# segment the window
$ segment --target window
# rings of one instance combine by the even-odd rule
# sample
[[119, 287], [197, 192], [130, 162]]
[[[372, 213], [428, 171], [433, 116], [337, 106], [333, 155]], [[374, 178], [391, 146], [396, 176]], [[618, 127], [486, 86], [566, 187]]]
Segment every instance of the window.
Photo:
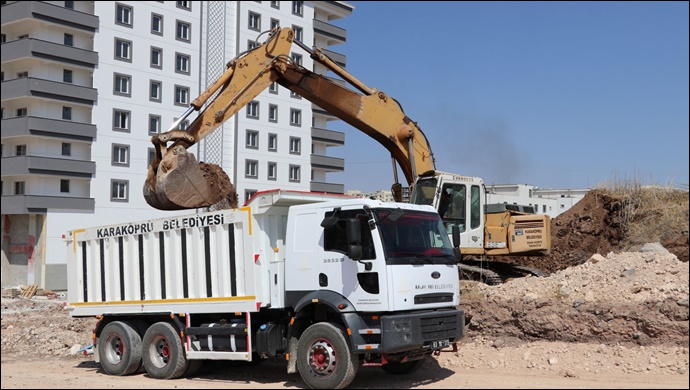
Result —
[[249, 17], [248, 28], [251, 30], [260, 31], [261, 29], [261, 15], [253, 12], [249, 12]]
[[15, 151], [16, 156], [25, 156], [27, 153], [27, 146], [25, 145], [16, 145], [15, 150]]
[[130, 62], [132, 61], [131, 54], [132, 42], [116, 38], [115, 41], [115, 59], [122, 60]]
[[161, 100], [162, 82], [154, 80], [150, 80], [150, 93], [149, 100], [157, 102], [161, 102]]
[[258, 131], [252, 130], [247, 130], [246, 135], [246, 147], [252, 149], [258, 149], [258, 141], [259, 135]]
[[21, 71], [23, 72], [18, 72], [17, 74], [17, 78], [27, 78], [29, 75], [28, 71]]
[[72, 70], [63, 69], [63, 82], [68, 83], [72, 83], [73, 81], [73, 74]]
[[190, 69], [191, 57], [188, 55], [177, 53], [176, 54], [176, 71], [177, 73], [181, 73], [189, 75], [190, 73]]
[[274, 134], [272, 133], [268, 135], [268, 151], [277, 151], [277, 134]]
[[259, 102], [257, 101], [252, 101], [247, 104], [247, 108], [246, 112], [247, 118], [255, 119], [259, 119]]
[[245, 193], [245, 202], [249, 201], [256, 193], [258, 191], [254, 190], [246, 189], [244, 195]]
[[191, 25], [188, 23], [177, 20], [176, 37], [176, 39], [179, 40], [187, 42], [191, 42]]
[[545, 205], [542, 206], [543, 213], [546, 213], [547, 211], [547, 206]]
[[277, 82], [274, 82], [270, 84], [269, 88], [269, 92], [275, 94], [279, 93], [278, 92], [278, 86]]
[[111, 182], [111, 201], [128, 201], [128, 180], [124, 180], [112, 179]]
[[162, 53], [163, 49], [161, 48], [155, 47], [151, 47], [151, 58], [150, 65], [151, 67], [161, 69], [162, 67], [162, 57], [163, 59]]
[[292, 25], [292, 28], [294, 32], [294, 39], [300, 42], [303, 42], [303, 31], [302, 27]]
[[480, 203], [481, 199], [479, 186], [474, 185], [471, 187], [470, 198], [470, 228], [474, 229], [479, 227], [481, 222], [481, 207]]
[[116, 4], [116, 24], [125, 26], [132, 27], [132, 15], [133, 11], [132, 7], [127, 6], [122, 4]]
[[14, 182], [14, 195], [24, 195], [25, 193], [25, 182], [23, 181], [17, 181], [19, 182]]
[[278, 122], [278, 105], [274, 104], [269, 104], [269, 121], [272, 122]]
[[62, 156], [71, 156], [71, 144], [69, 143], [62, 143], [62, 153], [61, 151]]
[[272, 18], [271, 17], [270, 28], [272, 29], [281, 27], [280, 26], [280, 21], [278, 19]]
[[155, 157], [155, 149], [149, 146], [148, 151], [147, 166], [150, 166], [152, 163]]
[[74, 1], [65, 1], [64, 3], [64, 7], [70, 9], [74, 9]]
[[303, 1], [293, 1], [292, 4], [292, 14], [300, 16], [303, 16]]
[[187, 10], [191, 10], [191, 2], [189, 1], [177, 1], [176, 4], [177, 8], [179, 8]]
[[289, 170], [289, 181], [294, 182], [300, 182], [300, 166], [294, 165], [290, 165]]
[[163, 35], [163, 16], [159, 14], [152, 14], [151, 19], [151, 33], [154, 34], [159, 35]]
[[113, 112], [113, 130], [120, 131], [130, 131], [130, 118], [131, 112], [127, 111], [115, 109]]
[[291, 109], [290, 118], [290, 125], [297, 126], [301, 126], [301, 110], [297, 109]]
[[178, 105], [184, 105], [184, 106], [188, 105], [189, 101], [189, 97], [190, 91], [188, 87], [185, 87], [176, 85], [175, 88], [175, 104]]
[[267, 169], [267, 176], [268, 180], [276, 180], [277, 178], [277, 163], [273, 162], [268, 162]]
[[118, 95], [131, 96], [131, 91], [130, 87], [131, 83], [131, 76], [127, 75], [119, 74], [115, 73], [114, 76], [114, 93]]
[[69, 193], [70, 191], [70, 180], [61, 179], [60, 182], [60, 192], [63, 193]]
[[72, 109], [71, 107], [63, 106], [62, 109], [62, 119], [65, 120], [72, 120]]
[[271, 1], [270, 3], [271, 7], [278, 9], [280, 9], [280, 1]]
[[290, 148], [289, 150], [291, 154], [301, 154], [301, 139], [297, 137], [290, 137]]
[[247, 50], [251, 50], [259, 46], [258, 42], [257, 42], [254, 40], [249, 40], [248, 39]]
[[[324, 250], [342, 253], [346, 254], [349, 246], [347, 241], [346, 226], [347, 219], [352, 218], [357, 218], [363, 214], [366, 215], [365, 209], [354, 209], [352, 210], [342, 210], [337, 213], [338, 222], [334, 225], [324, 229], [323, 234], [323, 240]], [[362, 250], [362, 259], [375, 259], [376, 255], [373, 247], [374, 247], [371, 228], [365, 223], [360, 224], [360, 234]], [[326, 218], [334, 216], [334, 212], [330, 211], [325, 214]], [[386, 227], [390, 226], [395, 227], [392, 225], [387, 225]]]
[[293, 53], [292, 52], [291, 57], [292, 61], [295, 65], [302, 66], [302, 58], [303, 58], [301, 54]]
[[22, 108], [18, 108], [16, 111], [16, 116], [18, 117], [22, 117], [27, 116], [27, 112], [28, 112], [26, 107]]
[[63, 41], [64, 45], [69, 46], [73, 46], [74, 40], [74, 38], [72, 34], [65, 33]]
[[[181, 130], [186, 130], [189, 124], [189, 122], [188, 120], [184, 120], [178, 125], [178, 129]], [[173, 122], [175, 122], [180, 118], [174, 118]]]
[[112, 151], [112, 165], [118, 165], [129, 166], [129, 146], [120, 144], [113, 144]]
[[150, 113], [149, 118], [149, 134], [156, 134], [160, 133], [161, 120], [161, 116], [157, 115], [151, 115]]
[[6, 34], [2, 33], [1, 35], [0, 33], [0, 43], [6, 43]]
[[246, 160], [245, 169], [245, 177], [248, 178], [257, 178], [258, 176], [258, 161], [254, 160]]

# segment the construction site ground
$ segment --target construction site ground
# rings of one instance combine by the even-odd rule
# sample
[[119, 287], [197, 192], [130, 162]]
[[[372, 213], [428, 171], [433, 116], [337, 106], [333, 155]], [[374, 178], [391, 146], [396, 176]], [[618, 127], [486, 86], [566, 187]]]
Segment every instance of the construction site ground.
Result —
[[[568, 212], [552, 220], [554, 244], [553, 253], [530, 264], [551, 273], [544, 277], [525, 277], [510, 279], [499, 285], [489, 285], [475, 281], [461, 280], [461, 307], [466, 313], [467, 336], [458, 343], [458, 352], [445, 352], [427, 361], [422, 369], [410, 375], [394, 376], [386, 374], [378, 367], [362, 367], [350, 388], [689, 388], [688, 265], [687, 194], [681, 226], [671, 227], [678, 233], [665, 233], [668, 226], [656, 226], [647, 243], [633, 242], [630, 237], [635, 218], [649, 222], [649, 217], [639, 214], [621, 224], [620, 211], [626, 208], [602, 193], [591, 193]], [[191, 377], [172, 380], [156, 380], [143, 373], [125, 377], [114, 377], [104, 374], [88, 353], [96, 318], [73, 319], [63, 308], [64, 296], [51, 295], [2, 299], [2, 388], [306, 388], [298, 374], [286, 374], [286, 361], [276, 358], [256, 364], [218, 361], [207, 363], [199, 373]]]

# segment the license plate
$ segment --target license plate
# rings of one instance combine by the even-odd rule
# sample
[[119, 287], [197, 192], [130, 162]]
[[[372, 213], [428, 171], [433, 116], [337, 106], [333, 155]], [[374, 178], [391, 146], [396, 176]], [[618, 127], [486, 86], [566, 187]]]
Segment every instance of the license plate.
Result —
[[450, 345], [450, 342], [447, 340], [443, 340], [439, 341], [433, 341], [430, 343], [430, 347], [432, 350], [436, 350], [451, 346]]

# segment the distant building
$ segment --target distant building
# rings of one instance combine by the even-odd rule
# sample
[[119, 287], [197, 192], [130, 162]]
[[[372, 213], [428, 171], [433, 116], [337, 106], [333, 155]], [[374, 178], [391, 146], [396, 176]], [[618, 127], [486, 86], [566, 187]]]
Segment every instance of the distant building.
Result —
[[[195, 210], [162, 212], [147, 205], [141, 192], [154, 151], [151, 137], [167, 130], [186, 110], [192, 101], [222, 74], [228, 61], [267, 39], [265, 32], [275, 27], [292, 27], [297, 41], [320, 48], [334, 61], [345, 68], [347, 58], [337, 48], [347, 41], [347, 31], [332, 23], [353, 13], [354, 6], [344, 1], [230, 1], [124, 1], [2, 1], [2, 210], [3, 236], [1, 256], [2, 285], [36, 284], [46, 289], [65, 289], [67, 248], [61, 237], [68, 230], [177, 215]], [[328, 129], [328, 123], [337, 118], [275, 82], [235, 115], [191, 149], [199, 161], [220, 165], [236, 187], [241, 205], [256, 192], [278, 188], [291, 190], [342, 193], [345, 185], [329, 180], [328, 172], [344, 172], [344, 159], [329, 156], [328, 149], [345, 145], [345, 133]], [[325, 74], [327, 69], [295, 46], [290, 59], [317, 73]], [[196, 113], [180, 123], [182, 130], [196, 118]]]
[[[495, 184], [486, 186], [487, 194], [487, 204], [499, 203], [532, 206], [538, 214], [545, 214], [553, 218], [568, 210], [587, 194], [592, 189], [542, 189], [535, 186], [524, 184]], [[384, 201], [393, 201], [392, 195], [390, 190], [377, 190], [373, 192], [363, 192], [359, 190], [347, 190], [346, 194], [354, 196], [377, 199]]]

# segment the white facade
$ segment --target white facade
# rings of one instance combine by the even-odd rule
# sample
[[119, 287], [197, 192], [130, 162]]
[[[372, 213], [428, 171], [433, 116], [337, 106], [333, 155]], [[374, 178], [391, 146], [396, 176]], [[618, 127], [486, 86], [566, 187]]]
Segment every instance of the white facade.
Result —
[[[81, 86], [73, 98], [35, 98], [30, 92], [10, 99], [3, 82], [3, 187], [3, 217], [11, 220], [16, 215], [29, 217], [29, 222], [16, 223], [44, 233], [19, 233], [3, 244], [3, 277], [17, 272], [5, 272], [15, 263], [32, 268], [66, 264], [66, 249], [62, 237], [68, 230], [190, 213], [195, 211], [163, 211], [152, 208], [145, 202], [142, 192], [153, 148], [151, 136], [167, 130], [186, 110], [194, 99], [223, 72], [228, 61], [247, 49], [251, 41], [263, 42], [272, 24], [300, 29], [303, 42], [308, 46], [317, 45], [321, 47], [345, 42], [345, 31], [327, 22], [350, 15], [354, 7], [344, 2], [156, 1], [76, 2], [5, 2], [2, 15], [16, 15], [16, 20], [3, 16], [3, 80], [28, 77], [55, 82], [60, 87]], [[312, 103], [279, 86], [276, 93], [266, 90], [256, 99], [259, 105], [258, 119], [249, 117], [244, 109], [191, 149], [200, 161], [221, 165], [237, 189], [240, 206], [255, 192], [271, 189], [314, 191], [323, 183], [342, 193], [342, 184], [326, 183], [326, 171], [343, 171], [344, 167], [312, 167], [312, 154], [327, 158], [327, 147], [345, 144], [343, 133], [333, 132], [333, 137], [344, 142], [312, 140], [313, 126], [325, 128], [328, 117], [313, 118]], [[16, 125], [15, 117], [44, 118], [64, 122], [66, 108], [70, 111], [67, 127], [78, 124], [93, 130], [92, 136], [38, 136], [28, 131], [5, 131]], [[64, 58], [48, 61], [26, 54], [17, 42], [29, 36], [32, 46], [50, 42], [54, 46], [66, 45], [69, 34], [70, 46], [95, 58], [90, 65]], [[30, 170], [33, 156], [52, 158], [59, 162], [59, 172], [44, 174]], [[8, 211], [4, 207], [10, 195], [16, 205], [28, 204], [32, 199], [57, 198], [43, 208]], [[35, 247], [31, 255], [13, 254], [10, 247], [19, 241]], [[39, 275], [30, 269], [28, 278], [10, 282], [15, 284], [38, 283], [46, 277], [45, 270]], [[314, 65], [308, 54], [295, 45], [294, 52], [302, 56], [302, 65], [312, 70]], [[32, 18], [37, 14], [56, 15], [54, 24]], [[250, 14], [260, 16], [260, 25], [249, 27]], [[5, 61], [5, 53], [15, 48], [17, 60]], [[277, 106], [277, 120], [268, 119], [271, 105]], [[248, 131], [257, 132], [257, 143], [248, 143]], [[72, 160], [79, 161], [78, 173], [69, 172]], [[268, 149], [270, 135], [278, 138], [274, 148]], [[83, 26], [73, 26], [81, 18], [89, 19]], [[336, 30], [335, 39], [327, 37], [325, 31]], [[249, 162], [256, 163], [254, 171], [247, 171]], [[190, 123], [198, 116], [194, 112], [185, 122]], [[94, 95], [91, 103], [80, 95]], [[45, 215], [45, 219], [35, 220], [33, 214]], [[20, 79], [8, 87], [23, 86]], [[68, 85], [64, 78], [67, 71], [71, 77]], [[67, 193], [63, 187], [67, 178], [69, 182]], [[69, 143], [70, 155], [63, 153]], [[23, 174], [25, 166], [29, 167], [29, 174]]]

